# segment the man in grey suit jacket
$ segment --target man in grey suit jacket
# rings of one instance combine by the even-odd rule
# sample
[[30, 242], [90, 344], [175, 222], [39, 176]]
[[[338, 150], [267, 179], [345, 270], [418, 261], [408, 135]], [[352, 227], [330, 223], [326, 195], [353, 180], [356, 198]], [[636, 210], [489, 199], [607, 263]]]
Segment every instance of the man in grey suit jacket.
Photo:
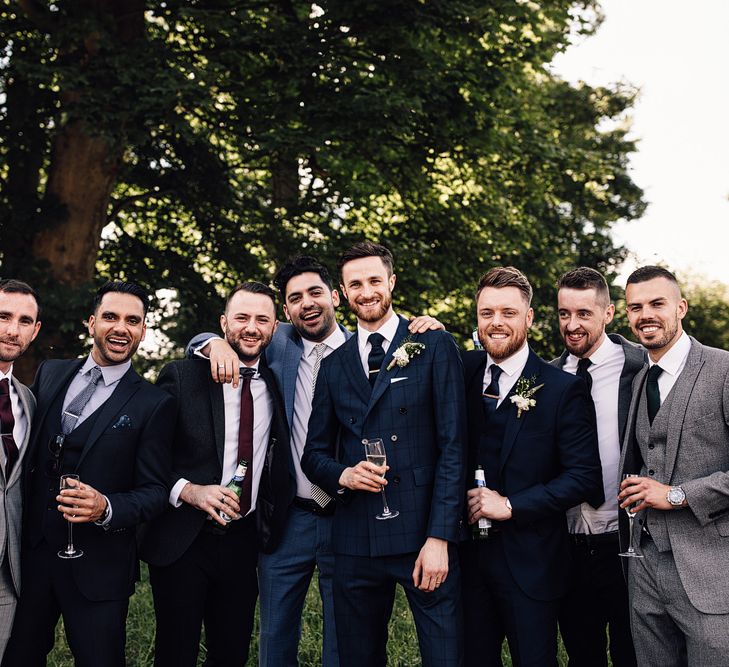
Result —
[[616, 334], [606, 334], [606, 327], [613, 319], [615, 307], [611, 302], [607, 283], [599, 271], [586, 267], [579, 267], [563, 275], [558, 282], [558, 312], [560, 333], [566, 348], [561, 356], [552, 362], [557, 367], [582, 377], [587, 383], [595, 407], [605, 503], [594, 508], [587, 501], [567, 511], [572, 561], [569, 592], [562, 602], [560, 610], [560, 630], [569, 658], [570, 667], [607, 667], [608, 634], [610, 655], [613, 667], [635, 667], [636, 661], [630, 629], [627, 588], [620, 563], [618, 534], [619, 512], [616, 491], [619, 485], [618, 469], [622, 442], [632, 393], [632, 380], [646, 362], [646, 350]]
[[619, 498], [623, 508], [634, 505], [637, 516], [633, 538], [640, 541], [640, 558], [629, 558], [628, 573], [632, 625], [638, 665], [714, 667], [729, 665], [729, 513], [729, 353], [704, 346], [684, 333], [681, 321], [689, 308], [673, 275], [661, 267], [647, 266], [636, 270], [627, 280], [626, 301], [631, 329], [649, 351], [649, 366], [636, 376], [621, 460], [621, 472], [641, 475], [623, 481]]
[[4, 653], [11, 631], [20, 588], [20, 535], [22, 512], [21, 467], [30, 436], [30, 427], [35, 407], [35, 400], [30, 390], [13, 376], [13, 362], [21, 356], [36, 337], [40, 329], [39, 308], [36, 292], [27, 284], [17, 280], [5, 279], [0, 282], [0, 440], [2, 440], [0, 482], [0, 662]]

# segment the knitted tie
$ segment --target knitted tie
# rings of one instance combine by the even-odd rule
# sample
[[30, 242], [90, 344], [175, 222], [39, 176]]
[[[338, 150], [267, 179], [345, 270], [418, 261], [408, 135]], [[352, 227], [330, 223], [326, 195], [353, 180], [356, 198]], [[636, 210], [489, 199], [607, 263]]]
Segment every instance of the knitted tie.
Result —
[[587, 369], [592, 365], [592, 361], [588, 358], [580, 358], [578, 362], [576, 374], [579, 377], [583, 378], [587, 385], [589, 391], [591, 394], [593, 381], [592, 376]]
[[[312, 374], [312, 380], [313, 390], [316, 386], [316, 383], [321, 364], [327, 345], [324, 343], [319, 343], [314, 346], [315, 359]], [[312, 483], [311, 486], [311, 495], [313, 500], [321, 507], [325, 507], [333, 500], [330, 496], [316, 484]]]
[[652, 425], [654, 419], [661, 405], [660, 394], [658, 383], [658, 379], [664, 370], [659, 365], [653, 365], [649, 370], [647, 375], [646, 388], [647, 409], [649, 420]]
[[242, 368], [241, 373], [242, 379], [240, 405], [240, 416], [238, 440], [238, 462], [245, 459], [248, 464], [247, 473], [243, 483], [240, 499], [240, 516], [245, 516], [251, 508], [252, 498], [253, 458], [253, 438], [254, 408], [251, 387], [251, 382], [256, 371], [252, 368]]
[[102, 375], [101, 369], [97, 366], [93, 366], [88, 373], [89, 377], [88, 383], [71, 401], [63, 412], [61, 420], [61, 430], [63, 435], [67, 435], [75, 429], [81, 414], [91, 398], [96, 389], [97, 384]]
[[10, 476], [13, 467], [18, 459], [19, 455], [18, 449], [13, 436], [13, 430], [15, 424], [9, 390], [9, 379], [0, 380], [0, 436], [6, 459], [5, 476], [7, 480]]
[[493, 364], [490, 369], [491, 375], [491, 379], [490, 383], [483, 392], [482, 401], [487, 422], [496, 410], [500, 394], [499, 381], [500, 376], [504, 370], [500, 366]]
[[368, 358], [368, 364], [369, 372], [368, 377], [370, 385], [374, 386], [378, 374], [380, 370], [385, 357], [385, 352], [382, 346], [384, 335], [377, 333], [371, 333], [368, 338], [371, 348]]

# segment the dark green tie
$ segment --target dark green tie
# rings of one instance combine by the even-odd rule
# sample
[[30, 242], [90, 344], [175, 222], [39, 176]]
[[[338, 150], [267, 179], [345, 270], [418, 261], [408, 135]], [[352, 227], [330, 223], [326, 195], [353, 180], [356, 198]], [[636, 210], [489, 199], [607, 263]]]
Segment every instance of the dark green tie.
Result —
[[658, 379], [664, 370], [659, 365], [653, 365], [649, 370], [647, 375], [646, 388], [647, 408], [649, 420], [652, 425], [654, 419], [661, 405], [660, 394], [658, 384]]

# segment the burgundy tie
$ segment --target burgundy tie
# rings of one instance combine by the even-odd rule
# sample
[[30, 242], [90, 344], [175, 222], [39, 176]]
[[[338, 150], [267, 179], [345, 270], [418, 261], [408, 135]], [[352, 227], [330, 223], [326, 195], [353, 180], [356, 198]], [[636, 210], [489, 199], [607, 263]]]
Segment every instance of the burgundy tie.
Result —
[[9, 478], [13, 467], [19, 456], [18, 449], [13, 437], [13, 432], [15, 421], [13, 416], [9, 388], [9, 379], [4, 379], [0, 381], [0, 431], [3, 447], [6, 457], [6, 462], [5, 475], [7, 480]]
[[243, 381], [241, 386], [240, 417], [238, 440], [238, 462], [244, 458], [248, 464], [247, 473], [243, 485], [240, 500], [240, 514], [244, 517], [251, 507], [251, 497], [253, 473], [253, 432], [254, 410], [253, 399], [251, 389], [251, 380], [256, 371], [250, 367], [240, 370]]

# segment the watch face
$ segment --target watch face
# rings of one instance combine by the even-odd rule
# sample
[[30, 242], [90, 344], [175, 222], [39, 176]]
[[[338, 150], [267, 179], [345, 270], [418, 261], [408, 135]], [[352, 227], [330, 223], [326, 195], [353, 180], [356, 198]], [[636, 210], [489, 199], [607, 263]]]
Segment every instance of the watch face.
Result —
[[677, 487], [675, 488], [671, 488], [668, 493], [668, 499], [671, 504], [678, 505], [682, 504], [685, 498], [685, 494], [682, 489]]

